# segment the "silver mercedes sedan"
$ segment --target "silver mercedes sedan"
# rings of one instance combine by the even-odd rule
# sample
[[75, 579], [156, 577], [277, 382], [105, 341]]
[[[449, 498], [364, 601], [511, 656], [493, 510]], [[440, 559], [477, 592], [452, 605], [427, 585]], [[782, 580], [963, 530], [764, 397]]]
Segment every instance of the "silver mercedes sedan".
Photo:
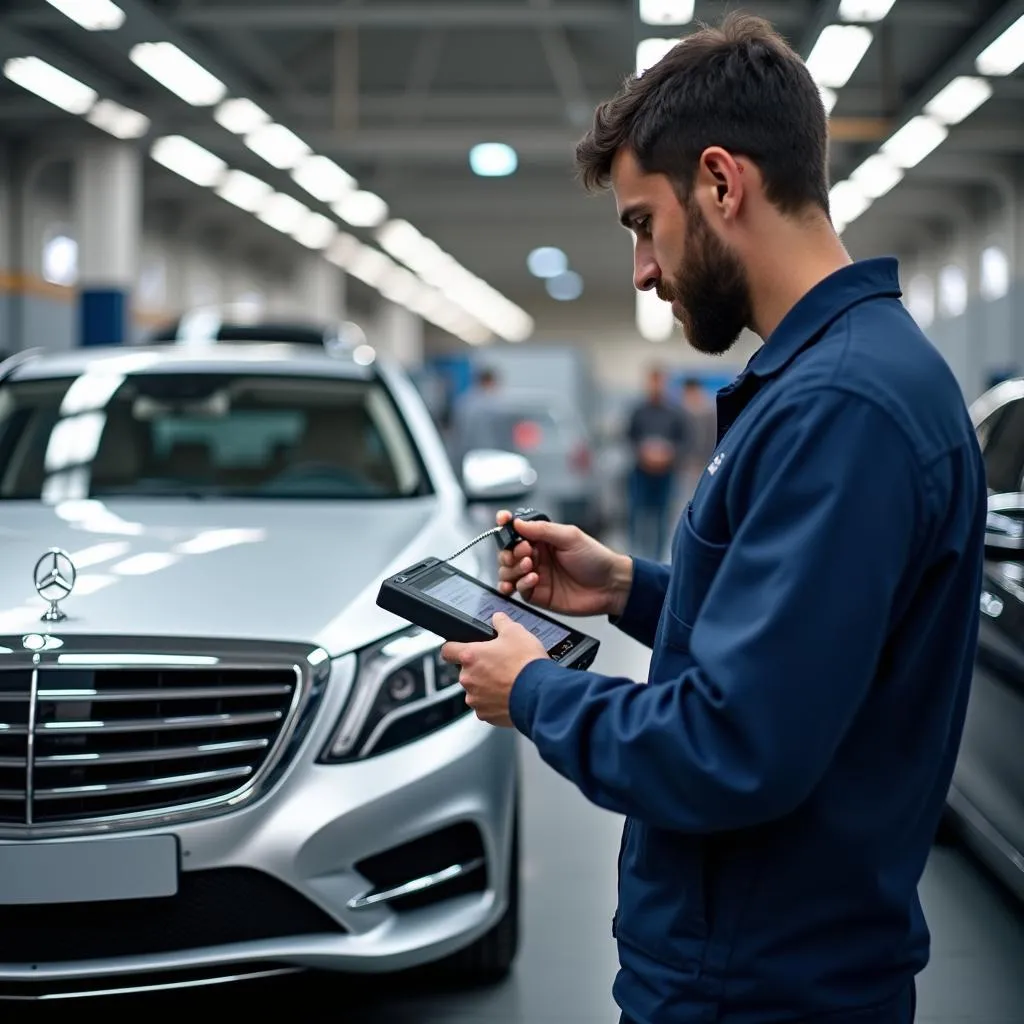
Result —
[[[439, 659], [440, 640], [382, 611], [375, 602], [380, 580], [425, 557], [451, 555], [480, 531], [481, 507], [517, 501], [529, 491], [531, 467], [513, 454], [472, 451], [457, 478], [426, 409], [406, 375], [362, 345], [353, 351], [275, 342], [271, 331], [262, 340], [17, 355], [0, 368], [0, 997], [24, 999], [171, 988], [309, 969], [386, 973], [426, 963], [471, 982], [499, 979], [516, 955], [518, 911], [517, 768], [513, 733], [484, 725], [469, 712], [454, 672]], [[496, 571], [493, 544], [483, 542], [454, 563], [492, 583]]]

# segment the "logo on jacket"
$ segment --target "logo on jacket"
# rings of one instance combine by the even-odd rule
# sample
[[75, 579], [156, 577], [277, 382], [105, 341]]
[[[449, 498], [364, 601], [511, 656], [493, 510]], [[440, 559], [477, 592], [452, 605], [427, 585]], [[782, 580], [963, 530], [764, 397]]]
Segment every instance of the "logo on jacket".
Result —
[[52, 548], [37, 561], [34, 571], [34, 585], [38, 594], [49, 606], [45, 613], [41, 616], [41, 620], [51, 622], [64, 620], [66, 615], [59, 606], [61, 601], [70, 595], [74, 587], [77, 575], [77, 570], [68, 553], [62, 549]]
[[707, 473], [713, 476], [721, 465], [724, 458], [724, 453], [720, 453], [715, 455], [706, 468]]

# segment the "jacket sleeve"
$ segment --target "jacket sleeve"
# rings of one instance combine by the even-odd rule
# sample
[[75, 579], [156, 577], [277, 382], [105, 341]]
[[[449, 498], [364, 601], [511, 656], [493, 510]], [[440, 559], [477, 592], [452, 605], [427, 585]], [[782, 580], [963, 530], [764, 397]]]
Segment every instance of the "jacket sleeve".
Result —
[[645, 685], [537, 661], [524, 668], [510, 695], [513, 723], [535, 743], [542, 758], [599, 806], [669, 829], [703, 832], [741, 828], [779, 818], [796, 808], [817, 785], [870, 687], [889, 631], [892, 607], [923, 523], [923, 473], [902, 431], [888, 415], [858, 396], [825, 389], [804, 394], [771, 416], [739, 454], [727, 484], [733, 537], [692, 626], [688, 659], [669, 651], [664, 663], [679, 662], [680, 675]]
[[610, 618], [610, 622], [638, 642], [650, 648], [654, 646], [658, 624], [667, 591], [670, 574], [669, 566], [641, 558], [633, 557], [633, 578], [630, 593], [621, 616]]

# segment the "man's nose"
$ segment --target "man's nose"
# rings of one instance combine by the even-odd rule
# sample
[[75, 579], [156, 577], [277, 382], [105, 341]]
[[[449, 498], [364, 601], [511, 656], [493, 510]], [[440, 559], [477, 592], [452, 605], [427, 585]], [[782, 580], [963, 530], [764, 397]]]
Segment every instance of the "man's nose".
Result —
[[641, 291], [650, 290], [656, 286], [660, 279], [660, 269], [652, 257], [637, 247], [634, 259], [634, 286]]

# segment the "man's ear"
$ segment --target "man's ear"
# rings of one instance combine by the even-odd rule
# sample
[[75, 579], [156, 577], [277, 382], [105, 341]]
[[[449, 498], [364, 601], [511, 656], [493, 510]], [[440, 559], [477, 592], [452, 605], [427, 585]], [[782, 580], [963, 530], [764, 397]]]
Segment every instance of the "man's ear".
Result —
[[738, 214], [744, 198], [745, 186], [743, 167], [729, 152], [720, 147], [710, 147], [701, 154], [696, 185], [707, 204], [705, 214], [715, 213], [720, 220], [734, 220]]

